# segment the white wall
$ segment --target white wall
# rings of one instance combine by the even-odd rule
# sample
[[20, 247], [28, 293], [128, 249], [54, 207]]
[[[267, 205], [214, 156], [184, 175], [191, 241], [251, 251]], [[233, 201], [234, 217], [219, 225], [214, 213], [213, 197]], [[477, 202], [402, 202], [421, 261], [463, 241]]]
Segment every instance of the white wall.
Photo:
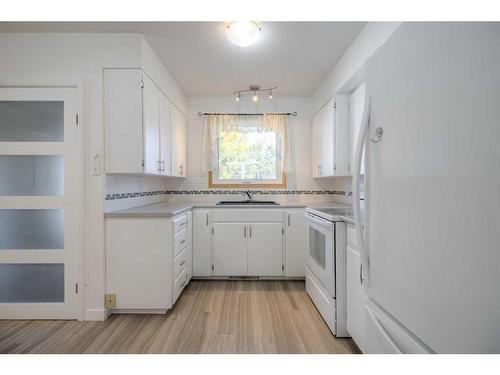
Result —
[[395, 31], [400, 26], [401, 22], [369, 22], [358, 35], [351, 45], [346, 51], [338, 62], [314, 94], [312, 102], [313, 114], [317, 113], [339, 90], [349, 90], [348, 86], [351, 82], [351, 90], [360, 83], [356, 78], [361, 72], [366, 61]]
[[167, 92], [172, 92], [171, 98], [181, 110], [185, 107], [185, 99], [174, 81], [152, 51], [140, 34], [71, 34], [41, 33], [33, 34], [0, 34], [0, 50], [2, 54], [0, 61], [0, 85], [20, 86], [47, 85], [79, 85], [80, 117], [80, 126], [84, 128], [85, 140], [84, 156], [85, 162], [84, 180], [85, 184], [85, 241], [84, 256], [85, 273], [83, 277], [85, 285], [85, 319], [105, 319], [104, 301], [105, 285], [104, 214], [105, 175], [92, 176], [90, 169], [92, 155], [98, 155], [101, 159], [101, 172], [103, 169], [104, 146], [103, 105], [103, 67], [141, 67], [157, 80], [158, 85]]

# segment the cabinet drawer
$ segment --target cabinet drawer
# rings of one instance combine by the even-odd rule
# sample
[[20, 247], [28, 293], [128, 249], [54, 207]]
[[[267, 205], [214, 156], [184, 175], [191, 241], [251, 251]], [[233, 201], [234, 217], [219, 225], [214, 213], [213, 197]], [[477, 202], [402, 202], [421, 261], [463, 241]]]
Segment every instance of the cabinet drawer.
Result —
[[174, 235], [174, 257], [176, 257], [180, 252], [182, 250], [187, 247], [187, 229], [185, 229], [181, 231]]
[[182, 216], [172, 221], [173, 228], [173, 232], [174, 234], [180, 231], [185, 228], [186, 228], [187, 224], [187, 217], [186, 215], [182, 215]]
[[347, 226], [347, 243], [353, 247], [357, 249], [359, 249], [359, 244], [354, 226], [350, 224], [348, 225]]
[[213, 221], [216, 222], [283, 222], [283, 209], [273, 209], [241, 208], [239, 209], [213, 209]]
[[187, 248], [185, 248], [175, 257], [174, 264], [174, 279], [178, 277], [182, 270], [186, 268], [187, 264]]
[[187, 285], [186, 268], [183, 268], [180, 274], [174, 282], [173, 299], [173, 300], [174, 305], [179, 296], [182, 292], [185, 286]]

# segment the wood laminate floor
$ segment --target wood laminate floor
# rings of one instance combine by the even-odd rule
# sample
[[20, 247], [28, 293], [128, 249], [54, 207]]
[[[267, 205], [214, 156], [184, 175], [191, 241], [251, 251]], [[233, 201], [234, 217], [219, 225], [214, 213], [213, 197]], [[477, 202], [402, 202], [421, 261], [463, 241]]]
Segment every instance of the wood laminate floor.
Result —
[[358, 353], [357, 348], [350, 338], [336, 338], [330, 331], [305, 291], [305, 283], [301, 281], [199, 281], [193, 280], [182, 294], [174, 308], [165, 315], [114, 315], [102, 322], [52, 321], [0, 321], [0, 353], [343, 353]]

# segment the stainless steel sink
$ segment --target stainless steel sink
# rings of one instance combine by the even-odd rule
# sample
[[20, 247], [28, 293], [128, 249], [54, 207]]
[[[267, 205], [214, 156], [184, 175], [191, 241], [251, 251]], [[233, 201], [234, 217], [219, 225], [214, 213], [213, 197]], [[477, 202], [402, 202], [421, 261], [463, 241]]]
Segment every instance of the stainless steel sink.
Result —
[[216, 204], [219, 205], [278, 205], [280, 204], [273, 201], [251, 200], [242, 200], [240, 201], [221, 201]]

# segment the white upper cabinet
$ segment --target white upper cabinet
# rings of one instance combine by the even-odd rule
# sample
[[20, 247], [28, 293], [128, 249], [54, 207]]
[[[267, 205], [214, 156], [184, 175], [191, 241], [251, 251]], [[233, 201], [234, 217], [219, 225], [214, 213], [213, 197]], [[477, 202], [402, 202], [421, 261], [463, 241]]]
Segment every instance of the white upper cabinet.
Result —
[[171, 175], [178, 177], [186, 177], [186, 162], [187, 156], [186, 152], [187, 132], [186, 117], [174, 106], [171, 107], [172, 113], [172, 166]]
[[172, 116], [171, 103], [164, 94], [160, 92], [160, 96], [159, 101], [160, 104], [159, 109], [159, 134], [160, 170], [160, 174], [168, 176], [171, 175], [172, 168], [171, 163], [171, 152], [172, 148], [171, 143], [171, 124]]
[[[160, 154], [160, 91], [153, 82], [147, 76], [143, 75], [143, 126], [144, 160], [144, 174], [160, 174], [162, 169], [161, 165]], [[114, 142], [119, 142], [122, 140], [118, 139]]]
[[169, 101], [167, 97], [149, 77], [140, 69], [105, 69], [104, 75], [105, 147], [106, 173], [141, 174], [168, 176], [185, 176], [186, 154], [186, 124], [185, 119], [181, 112]]
[[107, 173], [120, 173], [143, 174], [143, 126], [142, 70], [138, 69], [104, 69], [104, 104], [105, 126], [105, 168]]
[[[350, 150], [350, 175], [353, 175], [354, 157], [357, 144], [363, 114], [365, 98], [365, 85], [364, 83], [359, 86], [350, 94], [349, 101], [349, 116]], [[364, 152], [363, 154], [363, 160], [361, 166], [361, 174], [364, 174]]]
[[312, 124], [312, 171], [313, 177], [321, 177], [344, 176], [349, 175], [349, 103], [349, 98], [344, 95], [337, 95], [331, 100], [313, 117]]

